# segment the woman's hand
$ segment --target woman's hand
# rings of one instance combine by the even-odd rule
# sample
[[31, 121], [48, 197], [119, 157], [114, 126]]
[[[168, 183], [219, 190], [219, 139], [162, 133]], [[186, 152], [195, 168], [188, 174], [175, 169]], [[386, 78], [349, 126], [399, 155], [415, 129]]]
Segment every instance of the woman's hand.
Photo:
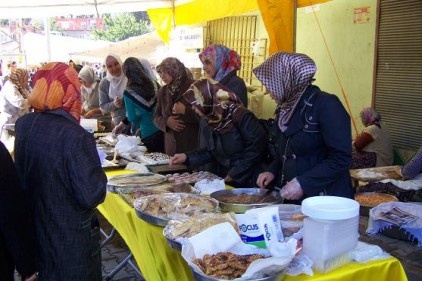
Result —
[[114, 104], [117, 108], [121, 108], [123, 104], [123, 102], [121, 98], [120, 97], [116, 97], [113, 102]]
[[261, 188], [265, 188], [274, 180], [275, 176], [270, 172], [264, 172], [260, 174], [259, 175], [256, 184]]
[[183, 121], [178, 118], [180, 117], [176, 116], [171, 116], [167, 119], [166, 123], [167, 127], [174, 131], [178, 132], [183, 130], [185, 127], [185, 125]]
[[183, 164], [187, 159], [187, 155], [184, 153], [179, 153], [181, 154], [176, 154], [172, 157], [170, 158], [169, 163], [170, 166], [176, 164]]
[[122, 122], [121, 121], [118, 125], [113, 128], [112, 133], [114, 135], [121, 134], [122, 132], [126, 127], [126, 125]]
[[34, 274], [24, 279], [26, 281], [33, 281], [37, 280], [37, 277], [38, 275], [39, 274], [35, 273]]
[[180, 114], [184, 115], [186, 111], [186, 106], [180, 102], [178, 102], [174, 104], [172, 111], [173, 114]]
[[228, 175], [224, 178], [224, 182], [227, 183], [229, 183], [233, 181], [233, 179]]
[[288, 200], [298, 200], [302, 198], [304, 194], [300, 184], [296, 178], [294, 178], [285, 185], [280, 192], [281, 197], [282, 197]]

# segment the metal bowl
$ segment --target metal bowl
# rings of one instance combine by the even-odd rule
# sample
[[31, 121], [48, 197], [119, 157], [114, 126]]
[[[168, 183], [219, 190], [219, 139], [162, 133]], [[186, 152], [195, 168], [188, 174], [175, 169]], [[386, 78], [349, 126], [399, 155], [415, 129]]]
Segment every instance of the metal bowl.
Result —
[[181, 252], [182, 250], [182, 244], [174, 240], [170, 239], [166, 237], [166, 239], [170, 247], [176, 250]]
[[[229, 189], [217, 191], [210, 194], [210, 197], [216, 199], [219, 203], [220, 209], [225, 212], [244, 213], [250, 209], [259, 208], [281, 203], [282, 199], [277, 192], [270, 192], [269, 190], [257, 188], [238, 188], [234, 189]], [[254, 195], [259, 196], [263, 198], [265, 197], [265, 202], [247, 203], [231, 203], [224, 200], [228, 197], [236, 196], [241, 194]]]
[[154, 225], [165, 227], [167, 224], [169, 220], [170, 219], [166, 219], [158, 217], [153, 216], [147, 213], [141, 211], [135, 208], [136, 213], [138, 217], [147, 222]]
[[[202, 275], [204, 274], [199, 273], [192, 269], [193, 275], [195, 280], [198, 281], [223, 281], [225, 280], [215, 278], [210, 276]], [[257, 279], [253, 279], [253, 281], [277, 281], [282, 280], [284, 275], [285, 275], [283, 271], [280, 272], [274, 275]], [[250, 280], [252, 281], [252, 279], [244, 279], [246, 280]]]

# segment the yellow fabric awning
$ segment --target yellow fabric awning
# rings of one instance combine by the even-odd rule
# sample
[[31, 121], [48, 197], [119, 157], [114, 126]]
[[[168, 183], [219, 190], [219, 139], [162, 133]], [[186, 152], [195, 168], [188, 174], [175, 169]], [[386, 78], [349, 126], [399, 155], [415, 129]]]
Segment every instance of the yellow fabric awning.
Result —
[[295, 0], [240, 0], [236, 1], [224, 0], [216, 0], [212, 1], [206, 0], [195, 0], [188, 3], [169, 8], [148, 9], [147, 12], [152, 23], [157, 32], [164, 41], [168, 44], [170, 39], [170, 33], [173, 27], [184, 25], [191, 25], [221, 18], [233, 16], [250, 12], [260, 10], [270, 41], [270, 54], [279, 51], [294, 51], [294, 35], [295, 7], [303, 7], [329, 1], [331, 0], [297, 0], [297, 4], [295, 5]]

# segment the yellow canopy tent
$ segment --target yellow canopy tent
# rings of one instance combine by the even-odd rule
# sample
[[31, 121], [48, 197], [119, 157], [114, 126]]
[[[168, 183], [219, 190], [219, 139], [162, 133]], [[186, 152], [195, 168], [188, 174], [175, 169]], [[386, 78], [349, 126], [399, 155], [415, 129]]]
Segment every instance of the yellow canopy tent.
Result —
[[185, 25], [190, 25], [249, 12], [253, 11], [260, 10], [266, 28], [269, 36], [270, 46], [270, 54], [279, 51], [294, 51], [294, 33], [295, 11], [296, 7], [302, 7], [312, 5], [329, 1], [330, 0], [239, 0], [235, 1], [225, 0], [216, 0], [212, 1], [206, 0], [196, 0], [183, 4], [174, 6], [171, 8], [165, 8], [147, 9], [148, 14], [156, 31], [166, 43], [169, 43], [171, 29], [176, 26]]

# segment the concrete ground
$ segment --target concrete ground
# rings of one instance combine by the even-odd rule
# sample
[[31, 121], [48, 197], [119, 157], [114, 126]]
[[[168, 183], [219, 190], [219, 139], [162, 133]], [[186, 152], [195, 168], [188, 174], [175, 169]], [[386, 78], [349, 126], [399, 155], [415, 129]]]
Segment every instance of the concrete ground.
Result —
[[[387, 252], [400, 260], [406, 272], [409, 281], [418, 281], [422, 280], [422, 248], [418, 248], [415, 243], [390, 238], [382, 234], [371, 236], [366, 235], [365, 231], [367, 227], [368, 217], [361, 216], [360, 221], [360, 241], [378, 245]], [[118, 233], [114, 237], [107, 245], [102, 248], [102, 264], [103, 276], [105, 280], [124, 281], [138, 281], [143, 280], [130, 265], [126, 265], [111, 279], [107, 279], [106, 277], [122, 260], [128, 256], [129, 251], [125, 243]], [[100, 221], [103, 228], [109, 230], [110, 226], [104, 218], [101, 218]]]

